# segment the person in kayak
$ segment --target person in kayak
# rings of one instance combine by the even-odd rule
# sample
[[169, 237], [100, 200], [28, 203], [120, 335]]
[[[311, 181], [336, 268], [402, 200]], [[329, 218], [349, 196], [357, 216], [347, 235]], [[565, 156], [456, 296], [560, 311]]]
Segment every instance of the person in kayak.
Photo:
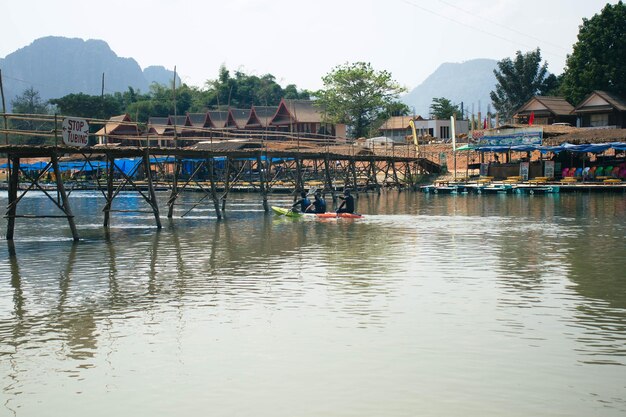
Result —
[[310, 206], [312, 208], [312, 204], [310, 200], [307, 196], [306, 192], [302, 191], [300, 194], [301, 198], [292, 205], [292, 210], [295, 210], [296, 206], [300, 205], [300, 211], [303, 213], [308, 212]]
[[344, 191], [344, 197], [340, 196], [340, 197], [343, 201], [342, 202], [336, 211], [336, 213], [354, 213], [354, 197], [350, 194], [350, 190], [346, 188]]
[[314, 208], [314, 213], [318, 214], [325, 213], [326, 211], [326, 203], [324, 199], [319, 191], [316, 191], [314, 195], [314, 200], [312, 204]]

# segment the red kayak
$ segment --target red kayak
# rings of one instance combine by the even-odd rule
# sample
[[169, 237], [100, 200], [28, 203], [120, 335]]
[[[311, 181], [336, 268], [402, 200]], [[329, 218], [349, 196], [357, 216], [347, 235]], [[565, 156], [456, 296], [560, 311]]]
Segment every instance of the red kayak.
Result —
[[316, 217], [321, 218], [363, 218], [363, 215], [355, 213], [344, 213], [326, 212], [328, 213], [323, 213], [315, 214]]

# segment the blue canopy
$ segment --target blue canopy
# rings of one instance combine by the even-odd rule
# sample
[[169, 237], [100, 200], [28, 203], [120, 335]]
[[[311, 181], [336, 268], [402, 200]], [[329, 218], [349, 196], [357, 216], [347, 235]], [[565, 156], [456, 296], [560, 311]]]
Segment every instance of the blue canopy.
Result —
[[522, 145], [508, 146], [502, 145], [494, 146], [486, 145], [477, 147], [476, 150], [483, 152], [509, 152], [507, 151], [526, 152], [539, 151], [542, 153], [552, 152], [557, 153], [565, 151], [580, 153], [600, 153], [609, 149], [613, 149], [622, 151], [626, 150], [626, 143], [620, 142], [610, 142], [612, 143], [590, 144], [575, 145], [566, 143], [556, 146], [528, 145]]

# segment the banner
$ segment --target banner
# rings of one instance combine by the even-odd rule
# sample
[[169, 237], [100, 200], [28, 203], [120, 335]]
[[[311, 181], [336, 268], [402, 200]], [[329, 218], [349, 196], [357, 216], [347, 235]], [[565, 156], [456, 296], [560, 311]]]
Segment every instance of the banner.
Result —
[[500, 146], [533, 145], [541, 145], [543, 137], [543, 127], [529, 127], [527, 128], [516, 128], [506, 129], [488, 130], [481, 132], [483, 134], [474, 134], [472, 131], [472, 137], [477, 140], [479, 145]]

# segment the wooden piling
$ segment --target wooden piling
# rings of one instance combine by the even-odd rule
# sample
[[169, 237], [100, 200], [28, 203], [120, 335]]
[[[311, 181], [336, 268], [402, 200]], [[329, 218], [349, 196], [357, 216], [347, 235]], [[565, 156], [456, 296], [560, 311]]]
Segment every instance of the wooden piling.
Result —
[[216, 214], [217, 218], [221, 220], [222, 216], [220, 209], [219, 197], [217, 196], [216, 185], [215, 186], [214, 162], [213, 158], [209, 158], [208, 163], [209, 178], [210, 182], [211, 197], [213, 201]]
[[158, 205], [152, 179], [152, 172], [150, 166], [150, 155], [148, 149], [145, 149], [143, 156], [143, 161], [146, 178], [148, 185], [149, 196], [151, 201], [149, 202], [155, 217], [156, 224], [158, 229], [162, 229], [162, 226], [160, 218]]
[[[263, 169], [262, 159], [260, 155], [257, 158], [257, 168], [259, 172], [260, 189], [262, 198], [262, 203], [264, 211], [267, 213], [269, 212], [268, 198], [267, 193], [267, 186]], [[269, 171], [269, 165], [268, 168]]]
[[326, 185], [327, 189], [331, 192], [332, 198], [334, 205], [337, 201], [337, 196], [332, 181], [332, 177], [330, 171], [330, 164], [329, 160], [328, 155], [324, 155], [324, 165], [325, 173]]
[[230, 157], [226, 157], [225, 162], [225, 168], [224, 187], [224, 191], [221, 198], [222, 204], [222, 211], [223, 213], [226, 209], [226, 201], [227, 199], [230, 186], [230, 175], [231, 161]]
[[108, 163], [107, 170], [107, 186], [106, 201], [104, 209], [103, 207], [104, 215], [104, 226], [105, 228], [109, 227], [110, 223], [110, 213], [112, 205], [113, 197], [113, 186], [114, 164], [114, 158], [111, 154], [107, 154], [107, 158], [106, 159]]
[[8, 210], [6, 214], [7, 218], [7, 232], [6, 239], [12, 241], [14, 238], [16, 209], [17, 205], [17, 193], [19, 185], [19, 180], [20, 158], [9, 155], [8, 154], [9, 166]]
[[358, 198], [358, 187], [356, 169], [356, 162], [354, 158], [350, 158], [349, 168], [351, 173], [354, 186], [354, 193], [357, 198]]
[[168, 202], [168, 212], [167, 217], [171, 219], [173, 216], [174, 207], [178, 196], [178, 186], [179, 174], [182, 167], [182, 163], [180, 158], [176, 156], [175, 160], [173, 180], [171, 193]]
[[63, 181], [59, 167], [58, 162], [58, 156], [55, 150], [51, 155], [52, 166], [55, 176], [57, 188], [57, 192], [60, 196], [62, 203], [62, 209], [64, 213], [67, 217], [68, 222], [74, 241], [79, 241], [79, 236], [75, 224], [73, 213], [72, 213], [64, 186]]

